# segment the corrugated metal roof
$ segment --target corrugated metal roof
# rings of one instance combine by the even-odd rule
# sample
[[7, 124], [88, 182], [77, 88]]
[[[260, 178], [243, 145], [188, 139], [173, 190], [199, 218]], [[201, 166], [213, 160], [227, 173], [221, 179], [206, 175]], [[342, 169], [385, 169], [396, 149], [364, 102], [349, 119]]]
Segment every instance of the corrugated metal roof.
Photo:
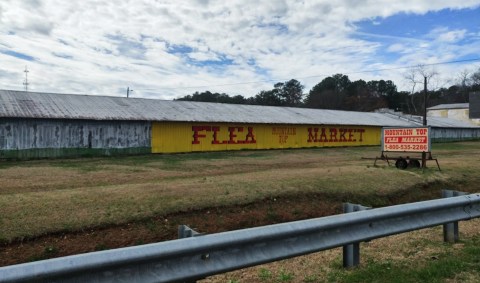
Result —
[[469, 122], [450, 118], [442, 117], [427, 117], [427, 123], [429, 126], [441, 128], [480, 128], [479, 126]]
[[427, 108], [427, 110], [435, 110], [452, 109], [468, 109], [469, 107], [469, 103], [457, 103], [453, 104], [441, 104], [431, 107]]
[[[472, 122], [465, 121], [444, 117], [433, 117], [429, 116], [427, 119], [427, 125], [432, 127], [443, 128], [480, 128], [480, 127]], [[423, 126], [423, 117], [414, 115], [404, 114], [400, 112], [385, 111], [381, 112], [386, 116], [393, 118], [401, 119], [409, 122], [413, 126]]]
[[0, 90], [0, 117], [37, 118], [70, 119], [105, 120], [167, 121], [186, 122], [223, 122], [246, 123], [281, 124], [344, 125], [385, 126], [413, 126], [410, 122], [378, 113], [371, 113], [301, 108], [227, 104], [183, 101], [170, 101], [150, 99], [114, 97], [104, 96], [61, 94]]

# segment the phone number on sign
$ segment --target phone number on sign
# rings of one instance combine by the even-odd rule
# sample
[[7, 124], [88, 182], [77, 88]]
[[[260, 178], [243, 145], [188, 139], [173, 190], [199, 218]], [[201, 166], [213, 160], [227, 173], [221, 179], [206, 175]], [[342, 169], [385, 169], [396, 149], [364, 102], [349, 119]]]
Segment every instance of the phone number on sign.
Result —
[[428, 145], [410, 144], [385, 144], [385, 150], [393, 150], [412, 151], [428, 151]]

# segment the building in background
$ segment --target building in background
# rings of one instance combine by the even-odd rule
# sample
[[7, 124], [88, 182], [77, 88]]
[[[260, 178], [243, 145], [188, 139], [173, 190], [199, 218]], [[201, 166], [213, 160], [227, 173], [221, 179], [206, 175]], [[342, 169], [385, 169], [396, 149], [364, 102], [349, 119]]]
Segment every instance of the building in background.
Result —
[[[382, 127], [415, 127], [422, 124], [414, 120], [400, 117], [390, 113], [373, 113], [299, 108], [178, 101], [102, 96], [43, 93], [0, 90], [0, 158], [22, 159], [133, 154], [188, 152], [321, 147], [380, 145]], [[468, 123], [440, 117], [429, 119], [429, 124], [433, 130], [438, 129], [438, 140], [442, 140], [442, 131], [451, 140], [480, 139], [480, 127], [476, 127]]]
[[480, 126], [480, 93], [476, 92], [472, 92], [469, 97], [469, 103], [442, 104], [427, 108], [427, 117], [437, 117], [448, 118], [475, 124]]

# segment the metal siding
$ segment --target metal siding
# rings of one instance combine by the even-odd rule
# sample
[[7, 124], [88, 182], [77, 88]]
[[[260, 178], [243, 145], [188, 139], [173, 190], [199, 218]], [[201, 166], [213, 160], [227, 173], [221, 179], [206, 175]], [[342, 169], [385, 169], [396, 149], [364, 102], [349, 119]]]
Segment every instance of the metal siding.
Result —
[[431, 128], [431, 138], [433, 142], [445, 142], [456, 141], [475, 140], [480, 139], [480, 128]]
[[441, 117], [428, 117], [427, 120], [428, 126], [434, 127], [447, 128], [475, 128], [479, 129], [480, 127], [469, 121], [456, 120], [456, 119]]
[[[269, 149], [292, 148], [319, 147], [350, 146], [380, 145], [381, 127], [354, 126], [328, 125], [309, 126], [307, 125], [276, 125], [254, 124], [230, 123], [183, 123], [161, 122], [154, 122], [152, 125], [152, 153], [159, 153], [189, 152], [204, 151], [217, 151], [251, 149]], [[309, 127], [313, 132], [315, 128], [319, 128], [318, 137], [319, 139], [322, 127], [328, 132], [327, 137], [332, 139], [330, 129], [336, 129], [337, 133], [334, 137], [338, 140], [330, 142], [309, 140]], [[202, 135], [198, 137], [199, 144], [193, 144], [195, 131], [192, 129], [199, 126], [218, 127], [217, 138], [218, 144], [214, 144], [213, 131], [202, 130], [197, 133]], [[340, 141], [340, 129], [352, 129], [352, 137], [351, 141]], [[237, 143], [228, 143], [230, 136], [229, 127], [235, 127], [233, 134], [236, 136], [231, 139]], [[253, 144], [251, 138], [247, 138], [248, 134], [248, 127], [251, 127], [255, 142]], [[249, 141], [249, 143], [238, 143], [241, 142]], [[361, 130], [365, 132], [353, 132]], [[348, 139], [348, 133], [344, 137]], [[244, 131], [239, 131], [240, 127]]]
[[149, 122], [107, 121], [53, 120], [37, 119], [0, 119], [0, 150], [48, 149], [85, 148], [99, 149], [104, 148], [120, 149], [124, 148], [141, 147], [150, 147], [150, 141], [151, 137], [150, 132], [151, 127]]

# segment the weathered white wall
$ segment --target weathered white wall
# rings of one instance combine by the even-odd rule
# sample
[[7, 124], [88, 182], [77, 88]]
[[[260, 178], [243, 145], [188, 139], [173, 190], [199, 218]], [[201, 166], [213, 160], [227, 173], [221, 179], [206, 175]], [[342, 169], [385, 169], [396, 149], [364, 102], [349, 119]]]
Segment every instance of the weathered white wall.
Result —
[[469, 140], [473, 140], [480, 139], [480, 128], [431, 128], [431, 138], [433, 142], [456, 141]]
[[469, 116], [469, 109], [442, 109], [438, 110], [428, 110], [427, 115], [429, 117], [441, 117], [453, 119], [472, 123], [472, 122], [475, 124], [480, 125], [480, 119], [471, 119]]
[[125, 121], [98, 121], [68, 120], [26, 119], [0, 118], [0, 150], [44, 149], [45, 148], [116, 148], [145, 147], [150, 147], [151, 133], [151, 122]]

